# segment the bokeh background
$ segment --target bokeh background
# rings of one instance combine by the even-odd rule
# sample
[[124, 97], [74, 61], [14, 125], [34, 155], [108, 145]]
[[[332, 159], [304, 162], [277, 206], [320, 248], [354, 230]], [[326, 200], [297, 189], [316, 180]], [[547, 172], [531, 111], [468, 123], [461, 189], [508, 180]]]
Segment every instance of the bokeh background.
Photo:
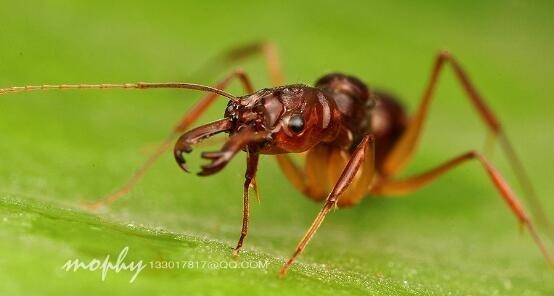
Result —
[[[244, 156], [237, 157], [223, 172], [207, 179], [181, 173], [168, 152], [129, 195], [105, 210], [91, 214], [79, 208], [79, 202], [96, 199], [121, 184], [200, 95], [189, 91], [128, 91], [115, 90], [32, 93], [0, 97], [0, 295], [61, 295], [70, 294], [172, 295], [312, 294], [531, 295], [546, 295], [554, 293], [553, 275], [527, 233], [520, 234], [518, 225], [477, 164], [467, 164], [417, 193], [398, 199], [367, 198], [357, 207], [333, 212], [286, 279], [280, 281], [275, 274], [283, 260], [289, 255], [320, 207], [303, 197], [288, 184], [271, 157], [262, 159], [258, 179], [262, 203], [252, 203], [251, 229], [241, 261], [270, 260], [269, 269], [202, 269], [144, 270], [133, 284], [128, 283], [131, 273], [109, 273], [103, 282], [99, 272], [65, 272], [60, 268], [68, 259], [78, 258], [85, 261], [117, 255], [125, 245], [130, 247], [127, 260], [234, 261], [229, 252], [240, 231], [242, 183]], [[554, 41], [553, 5], [548, 1], [398, 1], [393, 3], [369, 1], [103, 1], [3, 1], [0, 8], [0, 87], [42, 83], [162, 81], [185, 81], [211, 83], [221, 78], [228, 69], [195, 78], [195, 70], [225, 49], [261, 40], [272, 40], [279, 48], [286, 77], [290, 83], [310, 83], [329, 71], [340, 71], [359, 76], [371, 86], [386, 89], [400, 96], [409, 111], [415, 108], [427, 80], [433, 58], [439, 49], [448, 49], [458, 57], [504, 125], [528, 169], [548, 215], [554, 217], [553, 153]], [[441, 80], [419, 152], [405, 174], [422, 171], [466, 150], [483, 148], [487, 132], [463, 94], [449, 69]], [[261, 58], [241, 62], [258, 88], [270, 86]], [[491, 157], [512, 183], [516, 184], [503, 156], [498, 151]], [[222, 99], [201, 121], [209, 121], [221, 117], [225, 103]], [[230, 90], [240, 95], [239, 86]]]

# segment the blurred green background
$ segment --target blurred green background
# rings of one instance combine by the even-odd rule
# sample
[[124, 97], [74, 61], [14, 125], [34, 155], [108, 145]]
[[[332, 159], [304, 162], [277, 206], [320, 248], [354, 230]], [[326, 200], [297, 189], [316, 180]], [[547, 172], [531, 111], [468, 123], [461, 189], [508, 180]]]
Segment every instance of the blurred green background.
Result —
[[[280, 281], [275, 274], [285, 258], [289, 255], [320, 207], [303, 197], [288, 184], [271, 157], [262, 159], [258, 179], [262, 203], [252, 202], [251, 229], [243, 255], [235, 260], [229, 253], [240, 231], [242, 180], [245, 156], [238, 156], [223, 172], [207, 179], [181, 173], [168, 152], [133, 192], [106, 210], [92, 214], [78, 209], [79, 202], [100, 197], [125, 180], [157, 142], [162, 141], [176, 120], [201, 96], [197, 93], [170, 90], [140, 91], [115, 90], [32, 93], [0, 97], [0, 295], [97, 295], [103, 293], [126, 295], [215, 295], [272, 294], [343, 295], [361, 294], [476, 295], [546, 295], [554, 293], [553, 275], [527, 233], [520, 235], [516, 222], [477, 164], [467, 164], [417, 193], [401, 199], [366, 198], [358, 207], [333, 212], [286, 279]], [[371, 86], [387, 89], [399, 95], [409, 110], [414, 110], [427, 79], [434, 56], [439, 49], [448, 49], [458, 57], [506, 128], [529, 171], [549, 217], [554, 217], [554, 185], [550, 171], [553, 161], [554, 31], [551, 2], [505, 1], [403, 1], [392, 3], [365, 1], [297, 1], [287, 4], [283, 1], [190, 2], [186, 1], [2, 1], [0, 13], [0, 87], [42, 83], [165, 81], [215, 82], [225, 71], [206, 77], [190, 77], [203, 63], [227, 48], [259, 40], [271, 40], [279, 46], [287, 82], [310, 83], [329, 71], [341, 71], [359, 76]], [[482, 149], [486, 131], [448, 69], [441, 81], [419, 152], [406, 174], [421, 171], [469, 149]], [[131, 272], [109, 273], [103, 282], [99, 272], [61, 270], [66, 260], [78, 258], [85, 261], [117, 256], [124, 246], [130, 246], [126, 260], [233, 262], [269, 260], [268, 269], [145, 269], [131, 285]], [[270, 86], [261, 58], [240, 63], [251, 74], [257, 88]], [[503, 156], [497, 152], [492, 159], [512, 183], [516, 184]], [[225, 103], [222, 99], [201, 122], [221, 117]], [[240, 95], [237, 85], [230, 90]], [[192, 156], [196, 168], [200, 162]]]

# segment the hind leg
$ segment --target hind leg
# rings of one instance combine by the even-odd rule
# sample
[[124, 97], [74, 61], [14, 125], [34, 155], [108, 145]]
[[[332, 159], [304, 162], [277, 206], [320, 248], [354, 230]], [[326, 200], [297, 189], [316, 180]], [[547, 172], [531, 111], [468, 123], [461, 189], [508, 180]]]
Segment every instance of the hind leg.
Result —
[[384, 196], [392, 196], [408, 194], [430, 183], [442, 175], [471, 160], [477, 160], [489, 177], [491, 182], [512, 211], [520, 223], [529, 231], [548, 263], [554, 267], [554, 259], [548, 251], [535, 230], [532, 224], [518, 198], [508, 184], [494, 166], [482, 155], [474, 151], [470, 151], [452, 159], [432, 169], [418, 175], [399, 180], [395, 180], [388, 178], [383, 179], [377, 182], [370, 192], [372, 194]]
[[428, 116], [428, 112], [439, 77], [445, 65], [450, 64], [468, 99], [492, 133], [496, 137], [500, 140], [500, 144], [505, 153], [516, 176], [525, 193], [527, 200], [534, 215], [537, 219], [538, 223], [548, 228], [550, 235], [554, 236], [554, 231], [542, 210], [539, 200], [531, 183], [529, 178], [506, 135], [499, 121], [488, 106], [483, 98], [479, 93], [467, 74], [455, 58], [449, 52], [440, 52], [437, 56], [432, 70], [430, 79], [422, 97], [421, 102], [418, 109], [408, 125], [406, 130], [398, 140], [395, 145], [385, 158], [381, 172], [385, 176], [393, 175], [401, 170], [409, 161], [412, 157], [416, 149], [420, 139], [425, 121]]

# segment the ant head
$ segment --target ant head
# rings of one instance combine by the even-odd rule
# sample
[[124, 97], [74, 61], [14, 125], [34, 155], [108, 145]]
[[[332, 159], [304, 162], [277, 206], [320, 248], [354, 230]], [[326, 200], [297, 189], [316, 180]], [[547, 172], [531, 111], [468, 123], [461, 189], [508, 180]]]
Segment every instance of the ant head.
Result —
[[268, 134], [267, 140], [259, 143], [252, 143], [254, 149], [264, 153], [270, 154], [288, 152], [300, 152], [305, 151], [325, 139], [333, 136], [337, 125], [333, 124], [339, 114], [334, 111], [336, 106], [330, 106], [331, 102], [320, 89], [303, 85], [290, 85], [269, 89], [263, 89], [255, 93], [243, 97], [238, 101], [230, 101], [225, 112], [225, 117], [232, 121], [231, 135], [246, 127], [256, 132]]
[[274, 154], [292, 152], [304, 152], [320, 142], [332, 140], [340, 129], [341, 114], [333, 100], [328, 99], [322, 90], [304, 85], [291, 85], [268, 89], [263, 89], [257, 92], [229, 101], [223, 119], [191, 130], [181, 136], [174, 149], [175, 158], [179, 165], [187, 172], [187, 168], [182, 154], [192, 152], [192, 145], [221, 132], [228, 132], [231, 136], [219, 152], [202, 152], [202, 157], [212, 161], [208, 164], [203, 166], [200, 175], [211, 175], [221, 170], [233, 157], [239, 150], [246, 150], [250, 153]]

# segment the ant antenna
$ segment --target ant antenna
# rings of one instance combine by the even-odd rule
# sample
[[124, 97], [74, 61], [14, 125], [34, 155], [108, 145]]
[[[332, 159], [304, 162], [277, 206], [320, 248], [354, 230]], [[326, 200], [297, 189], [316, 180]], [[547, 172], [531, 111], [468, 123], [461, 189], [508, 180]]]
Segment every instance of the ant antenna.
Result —
[[191, 83], [153, 83], [140, 82], [136, 83], [110, 84], [71, 84], [49, 85], [31, 85], [16, 87], [0, 88], [0, 96], [9, 93], [27, 92], [34, 91], [58, 90], [77, 89], [146, 89], [157, 88], [180, 89], [188, 89], [214, 93], [225, 97], [235, 102], [239, 100], [238, 98], [224, 91], [208, 86]]

